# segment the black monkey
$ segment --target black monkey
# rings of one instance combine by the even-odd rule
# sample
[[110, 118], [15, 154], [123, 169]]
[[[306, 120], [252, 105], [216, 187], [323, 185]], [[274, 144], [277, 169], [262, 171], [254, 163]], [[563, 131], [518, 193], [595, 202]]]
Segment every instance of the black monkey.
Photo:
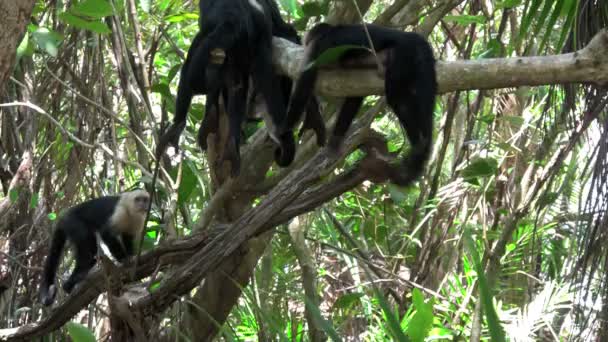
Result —
[[53, 303], [56, 293], [56, 287], [54, 283], [55, 276], [66, 241], [70, 240], [74, 246], [76, 263], [75, 268], [67, 281], [63, 285], [63, 289], [69, 294], [77, 283], [83, 280], [94, 265], [97, 252], [96, 233], [98, 233], [114, 257], [120, 261], [134, 254], [134, 241], [141, 234], [150, 198], [149, 194], [143, 190], [136, 190], [116, 196], [106, 196], [87, 201], [68, 209], [62, 217], [58, 220], [44, 268], [40, 290], [41, 303], [48, 306]]
[[[306, 113], [302, 129], [300, 135], [307, 129], [311, 129], [315, 132], [317, 139], [317, 144], [324, 147], [326, 139], [326, 130], [324, 122], [319, 110], [319, 105], [315, 96], [311, 96], [306, 108]], [[301, 45], [301, 40], [297, 32], [293, 26], [285, 22], [281, 16], [278, 8], [272, 0], [261, 0], [269, 3], [270, 14], [272, 22], [273, 36], [282, 38], [296, 44]], [[281, 86], [285, 103], [289, 103], [293, 82], [290, 77], [281, 74], [280, 78]], [[259, 97], [255, 88], [250, 93], [250, 97], [248, 100], [248, 107], [249, 115], [253, 116], [258, 113], [252, 113], [250, 112], [261, 111], [265, 112], [265, 108], [259, 109], [255, 107]], [[291, 155], [281, 155], [281, 149], [275, 150], [275, 159], [280, 166], [287, 166], [292, 162], [295, 156], [295, 148]]]
[[[240, 170], [239, 142], [241, 125], [246, 114], [247, 96], [250, 75], [254, 87], [262, 94], [273, 123], [277, 127], [285, 118], [286, 107], [282, 94], [281, 83], [278, 75], [274, 71], [272, 63], [272, 29], [271, 6], [277, 6], [270, 0], [206, 0], [199, 3], [200, 14], [199, 25], [201, 29], [189, 50], [188, 57], [182, 69], [176, 104], [176, 113], [173, 124], [161, 139], [156, 154], [160, 154], [169, 143], [177, 146], [178, 139], [185, 126], [187, 111], [193, 95], [207, 93], [207, 110], [209, 114], [200, 126], [198, 139], [201, 147], [205, 148], [206, 135], [216, 129], [219, 96], [223, 96], [229, 117], [229, 140], [225, 158], [231, 160], [231, 174], [236, 177]], [[281, 146], [277, 162], [282, 163], [282, 155], [294, 155], [295, 145], [292, 137], [286, 136], [282, 140], [272, 130], [269, 135]]]
[[[387, 170], [389, 179], [399, 185], [408, 185], [422, 174], [425, 164], [431, 154], [433, 112], [437, 90], [435, 63], [432, 49], [424, 37], [416, 33], [400, 31], [371, 24], [366, 24], [374, 48], [384, 70], [385, 92], [388, 105], [392, 108], [406, 132], [411, 144], [411, 150], [403, 162], [402, 166]], [[362, 63], [370, 64], [374, 57], [371, 52], [369, 40], [363, 25], [331, 25], [323, 23], [312, 28], [305, 38], [306, 52], [305, 64], [307, 68], [299, 76], [290, 102], [286, 119], [281, 129], [281, 134], [292, 136], [293, 126], [298, 120], [313, 91], [318, 72], [318, 66], [313, 63], [323, 52], [331, 48], [346, 45], [362, 46], [362, 49], [349, 49], [339, 58], [338, 63], [341, 67], [354, 67]], [[330, 148], [337, 149], [361, 106], [364, 97], [347, 97], [341, 108], [330, 141]]]

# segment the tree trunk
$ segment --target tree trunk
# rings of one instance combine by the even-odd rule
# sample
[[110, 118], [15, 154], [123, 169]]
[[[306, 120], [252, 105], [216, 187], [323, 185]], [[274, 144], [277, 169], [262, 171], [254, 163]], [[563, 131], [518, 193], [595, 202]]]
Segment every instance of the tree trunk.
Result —
[[0, 94], [4, 90], [4, 86], [9, 77], [12, 73], [13, 66], [16, 54], [16, 48], [22, 39], [26, 27], [30, 20], [30, 16], [35, 2], [34, 0], [4, 0], [0, 2], [0, 20], [2, 29], [0, 31]]

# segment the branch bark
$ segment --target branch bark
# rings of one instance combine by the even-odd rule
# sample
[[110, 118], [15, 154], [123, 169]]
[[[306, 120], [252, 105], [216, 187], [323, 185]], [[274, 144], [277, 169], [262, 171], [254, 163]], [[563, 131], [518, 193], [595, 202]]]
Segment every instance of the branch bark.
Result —
[[[574, 53], [546, 56], [478, 59], [476, 60], [437, 61], [437, 74], [440, 94], [459, 90], [482, 89], [492, 89], [522, 86], [534, 86], [550, 84], [589, 83], [601, 86], [608, 85], [608, 30], [603, 30], [594, 37], [586, 47]], [[384, 94], [384, 82], [377, 74], [375, 64], [363, 70], [324, 70], [320, 72], [316, 86], [317, 93], [328, 96], [340, 97], [353, 96], [380, 95]], [[280, 70], [293, 78], [297, 77], [304, 59], [304, 48], [279, 38], [274, 38], [274, 58]]]

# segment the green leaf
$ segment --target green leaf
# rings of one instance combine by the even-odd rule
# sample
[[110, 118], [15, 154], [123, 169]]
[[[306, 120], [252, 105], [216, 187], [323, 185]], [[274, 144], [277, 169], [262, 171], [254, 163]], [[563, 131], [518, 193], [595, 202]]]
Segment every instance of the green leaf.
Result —
[[302, 4], [301, 8], [304, 15], [304, 16], [309, 17], [321, 16], [327, 14], [326, 10], [321, 3], [312, 1], [310, 1], [303, 4]]
[[491, 176], [495, 174], [498, 167], [498, 163], [496, 159], [492, 158], [477, 158], [471, 162], [468, 166], [463, 169], [461, 173], [463, 178], [467, 179], [479, 177], [486, 177]]
[[356, 305], [361, 303], [361, 298], [365, 295], [362, 293], [356, 292], [354, 293], [348, 293], [341, 296], [336, 300], [333, 306], [333, 309], [339, 309], [346, 310], [351, 308], [355, 306]]
[[404, 188], [395, 185], [391, 183], [390, 182], [387, 186], [387, 190], [388, 190], [392, 200], [397, 204], [404, 204], [408, 197], [406, 191], [404, 191]]
[[475, 244], [472, 238], [470, 231], [466, 230], [463, 237], [466, 248], [470, 255], [476, 272], [478, 276], [480, 297], [484, 314], [485, 314], [487, 323], [491, 338], [491, 341], [501, 342], [505, 341], [504, 331], [499, 320], [494, 306], [490, 288], [485, 276], [484, 270]]
[[57, 218], [57, 214], [53, 212], [51, 213], [50, 213], [46, 216], [48, 217], [50, 221], [55, 221]]
[[485, 24], [487, 20], [486, 16], [480, 15], [448, 15], [444, 17], [444, 20], [453, 22], [459, 25], [467, 26], [473, 24]]
[[198, 20], [199, 16], [197, 13], [189, 12], [185, 13], [183, 13], [175, 15], [170, 15], [166, 17], [165, 16], [165, 20], [170, 23], [176, 23], [189, 20]]
[[19, 195], [19, 191], [16, 189], [11, 189], [9, 192], [9, 198], [11, 202], [12, 203], [16, 203], [16, 202], [18, 199]]
[[298, 15], [298, 10], [297, 1], [295, 0], [280, 0], [281, 7], [287, 11], [289, 15], [295, 18], [299, 18]]
[[59, 19], [69, 25], [73, 26], [77, 28], [91, 31], [96, 33], [103, 34], [108, 34], [111, 32], [108, 26], [104, 23], [100, 21], [92, 21], [86, 20], [69, 13], [65, 12], [59, 15]]
[[24, 56], [28, 56], [29, 57], [33, 55], [34, 53], [34, 45], [31, 39], [30, 38], [30, 33], [26, 32], [16, 51], [17, 56], [17, 60]]
[[523, 117], [514, 115], [503, 115], [498, 117], [499, 119], [503, 120], [508, 123], [515, 128], [519, 128], [523, 126], [525, 122], [525, 120]]
[[84, 0], [84, 1], [70, 7], [69, 12], [75, 15], [88, 17], [96, 19], [100, 19], [113, 14], [113, 10], [111, 4], [106, 0]]
[[190, 162], [186, 162], [183, 167], [182, 180], [178, 190], [178, 203], [181, 204], [186, 203], [197, 185], [197, 179], [195, 174], [196, 170], [194, 165]]
[[142, 9], [145, 13], [150, 13], [151, 9], [151, 1], [149, 0], [140, 0], [140, 5]]
[[39, 193], [33, 193], [31, 198], [30, 201], [30, 208], [33, 209], [37, 207], [39, 202]]
[[307, 65], [305, 69], [308, 69], [312, 67], [317, 67], [333, 63], [339, 60], [342, 55], [349, 51], [354, 50], [359, 50], [372, 51], [367, 48], [362, 46], [352, 45], [343, 45], [332, 48], [326, 50], [317, 57], [314, 61]]
[[61, 35], [49, 29], [44, 27], [40, 27], [32, 33], [32, 37], [39, 47], [50, 55], [56, 58], [58, 51], [58, 46], [62, 39], [63, 39]]
[[83, 325], [73, 322], [68, 322], [66, 325], [68, 332], [69, 336], [71, 337], [74, 342], [95, 342], [96, 340], [94, 335], [88, 328]]
[[540, 197], [538, 201], [538, 206], [541, 208], [553, 204], [559, 197], [560, 193], [556, 192], [550, 192], [546, 193], [543, 193]]
[[507, 9], [512, 8], [518, 6], [522, 3], [522, 0], [505, 0], [498, 3], [497, 2], [496, 8], [499, 9]]
[[409, 341], [408, 337], [404, 333], [400, 326], [398, 318], [395, 313], [391, 310], [389, 305], [385, 298], [380, 292], [377, 287], [373, 287], [374, 292], [379, 304], [383, 311], [385, 317], [388, 323], [389, 332], [393, 338], [392, 340], [402, 342]]
[[151, 91], [157, 93], [158, 93], [165, 97], [171, 98], [171, 94], [170, 89], [168, 85], [164, 83], [157, 83], [151, 86]]
[[408, 324], [407, 334], [411, 339], [413, 341], [424, 341], [428, 335], [433, 325], [433, 306], [432, 301], [425, 303], [422, 293], [418, 288], [414, 288], [412, 294], [413, 304], [416, 312]]

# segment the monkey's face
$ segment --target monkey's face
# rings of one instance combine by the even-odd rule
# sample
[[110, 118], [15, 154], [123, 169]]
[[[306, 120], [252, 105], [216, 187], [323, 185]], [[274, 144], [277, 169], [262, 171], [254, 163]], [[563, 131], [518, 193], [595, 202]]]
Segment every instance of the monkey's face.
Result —
[[145, 214], [147, 211], [150, 199], [148, 193], [144, 191], [138, 191], [134, 194], [133, 201], [133, 207], [136, 213]]

